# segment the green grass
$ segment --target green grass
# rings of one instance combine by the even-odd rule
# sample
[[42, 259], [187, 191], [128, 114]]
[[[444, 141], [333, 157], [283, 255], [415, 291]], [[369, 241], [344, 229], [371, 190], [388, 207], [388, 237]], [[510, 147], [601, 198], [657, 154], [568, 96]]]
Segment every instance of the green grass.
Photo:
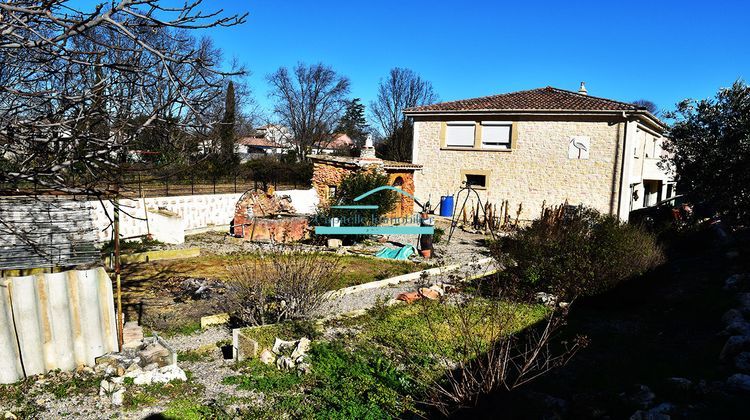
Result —
[[[378, 345], [388, 351], [412, 361], [436, 353], [442, 353], [447, 356], [460, 356], [456, 353], [461, 343], [456, 341], [456, 329], [461, 323], [461, 314], [454, 306], [423, 300], [411, 305], [377, 306], [366, 314], [360, 317], [334, 322], [347, 326], [360, 328], [361, 332], [354, 338], [361, 346]], [[544, 305], [529, 305], [504, 302], [495, 307], [488, 301], [478, 301], [471, 309], [469, 323], [479, 339], [485, 338], [489, 339], [517, 332], [543, 319], [548, 311]], [[491, 315], [493, 319], [484, 319]], [[430, 362], [423, 359], [424, 364]]]
[[240, 375], [230, 376], [223, 379], [222, 383], [230, 385], [237, 385], [238, 389], [249, 390], [255, 390], [263, 392], [271, 392], [288, 391], [298, 386], [302, 383], [302, 379], [294, 372], [281, 371], [274, 366], [265, 364], [256, 359], [250, 359], [243, 362], [237, 367]]
[[268, 366], [257, 360], [247, 360], [238, 366], [239, 375], [225, 378], [223, 383], [236, 385], [239, 389], [263, 392], [267, 402], [261, 406], [252, 408], [250, 413], [246, 413], [247, 418], [276, 418], [280, 417], [334, 419], [365, 418], [393, 418], [409, 412], [415, 412], [414, 402], [408, 391], [414, 390], [414, 384], [404, 372], [396, 367], [383, 355], [377, 352], [349, 351], [339, 344], [315, 343], [308, 355], [314, 371], [309, 375], [299, 376], [294, 372], [280, 371], [273, 366]]

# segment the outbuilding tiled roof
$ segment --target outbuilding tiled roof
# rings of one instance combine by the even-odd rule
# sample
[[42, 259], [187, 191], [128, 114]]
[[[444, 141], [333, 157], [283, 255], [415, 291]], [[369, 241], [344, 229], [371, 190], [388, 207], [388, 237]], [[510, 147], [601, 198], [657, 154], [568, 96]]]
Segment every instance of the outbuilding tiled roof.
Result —
[[265, 138], [255, 137], [245, 137], [238, 140], [237, 139], [237, 143], [243, 145], [257, 147], [280, 147], [277, 144]]
[[591, 96], [548, 86], [548, 87], [476, 98], [453, 101], [409, 108], [405, 110], [405, 114], [435, 111], [485, 111], [522, 110], [527, 111], [540, 110], [561, 111], [565, 110], [580, 111], [634, 111], [643, 109], [635, 105], [623, 102]]

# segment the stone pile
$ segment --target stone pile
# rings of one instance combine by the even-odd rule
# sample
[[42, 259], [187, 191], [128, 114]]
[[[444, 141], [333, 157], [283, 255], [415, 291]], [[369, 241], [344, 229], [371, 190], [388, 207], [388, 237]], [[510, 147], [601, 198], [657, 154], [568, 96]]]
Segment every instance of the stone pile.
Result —
[[741, 393], [750, 393], [750, 291], [750, 274], [734, 274], [725, 280], [724, 289], [731, 292], [737, 292], [738, 307], [728, 310], [721, 319], [725, 326], [723, 333], [729, 336], [719, 356], [721, 361], [736, 372], [727, 379], [726, 386], [728, 390]]
[[168, 383], [175, 380], [187, 381], [186, 373], [176, 365], [177, 359], [176, 353], [162, 338], [155, 334], [151, 337], [143, 337], [142, 329], [135, 324], [128, 323], [123, 331], [124, 342], [122, 352], [112, 352], [96, 358], [95, 372], [105, 375], [105, 379], [100, 382], [99, 396], [115, 405], [122, 405], [125, 391], [125, 378], [131, 378], [134, 385], [148, 385], [156, 383]]
[[269, 365], [274, 365], [280, 370], [296, 370], [300, 374], [306, 374], [310, 372], [311, 368], [307, 354], [310, 348], [311, 342], [308, 338], [303, 337], [298, 340], [288, 341], [275, 337], [273, 346], [269, 349], [267, 348], [261, 349], [259, 343], [245, 332], [240, 329], [233, 330], [233, 337], [234, 357], [236, 361], [242, 361], [247, 359], [256, 357], [262, 362]]

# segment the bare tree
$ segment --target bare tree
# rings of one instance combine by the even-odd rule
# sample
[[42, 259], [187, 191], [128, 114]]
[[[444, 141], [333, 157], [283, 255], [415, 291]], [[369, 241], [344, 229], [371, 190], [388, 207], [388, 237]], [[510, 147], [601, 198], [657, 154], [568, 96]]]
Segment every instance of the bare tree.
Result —
[[298, 159], [303, 160], [317, 145], [324, 146], [333, 140], [333, 133], [346, 107], [350, 84], [347, 78], [338, 74], [329, 67], [322, 64], [306, 65], [299, 62], [291, 71], [283, 66], [267, 77], [272, 89], [269, 96], [276, 101], [274, 111], [281, 124], [287, 126], [290, 131], [290, 141], [294, 148]]
[[174, 8], [159, 0], [124, 0], [109, 4], [102, 3], [86, 9], [84, 5], [73, 5], [64, 0], [51, 0], [44, 2], [12, 1], [0, 3], [0, 185], [7, 190], [18, 190], [32, 184], [46, 189], [68, 193], [101, 195], [111, 183], [116, 185], [131, 145], [141, 132], [159, 122], [178, 125], [184, 133], [199, 136], [216, 122], [211, 108], [221, 99], [225, 78], [238, 74], [242, 69], [226, 71], [220, 69], [220, 56], [207, 38], [197, 39], [188, 34], [189, 30], [234, 25], [244, 22], [245, 16], [224, 16], [222, 11], [206, 12], [198, 0]]
[[438, 100], [431, 83], [423, 79], [412, 70], [403, 68], [392, 68], [386, 80], [381, 80], [378, 90], [377, 99], [370, 104], [372, 117], [377, 124], [384, 138], [392, 136], [399, 128], [405, 119], [403, 109], [432, 103]]
[[632, 104], [646, 110], [657, 117], [661, 113], [657, 105], [653, 102], [649, 100], [644, 99], [640, 99], [632, 102]]

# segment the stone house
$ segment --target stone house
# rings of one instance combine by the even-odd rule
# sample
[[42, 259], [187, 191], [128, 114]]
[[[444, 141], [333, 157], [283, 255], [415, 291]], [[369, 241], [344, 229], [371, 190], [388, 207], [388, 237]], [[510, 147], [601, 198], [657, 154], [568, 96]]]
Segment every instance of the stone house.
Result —
[[[414, 177], [416, 172], [420, 170], [421, 166], [416, 164], [384, 160], [375, 157], [374, 148], [370, 146], [363, 148], [361, 157], [336, 156], [323, 154], [309, 155], [314, 167], [312, 184], [318, 194], [320, 205], [330, 204], [330, 199], [334, 196], [341, 181], [352, 173], [371, 170], [385, 172], [388, 176], [390, 185], [397, 187], [414, 196], [415, 190]], [[413, 198], [400, 194], [400, 200], [395, 209], [386, 215], [386, 217], [397, 218], [409, 217], [415, 211]]]
[[631, 210], [653, 205], [659, 201], [676, 195], [673, 175], [659, 168], [666, 125], [651, 113], [632, 104], [588, 95], [583, 82], [581, 89], [575, 92], [550, 87], [434, 104], [407, 109], [404, 113], [414, 121], [413, 163], [423, 168], [415, 174], [416, 193], [421, 197], [430, 197], [434, 203], [440, 196], [455, 195], [464, 182], [470, 182], [483, 199], [500, 207], [502, 201], [507, 199], [513, 212], [522, 204], [521, 220], [538, 218], [544, 203], [548, 206], [567, 202], [574, 205], [583, 204], [627, 220]]

